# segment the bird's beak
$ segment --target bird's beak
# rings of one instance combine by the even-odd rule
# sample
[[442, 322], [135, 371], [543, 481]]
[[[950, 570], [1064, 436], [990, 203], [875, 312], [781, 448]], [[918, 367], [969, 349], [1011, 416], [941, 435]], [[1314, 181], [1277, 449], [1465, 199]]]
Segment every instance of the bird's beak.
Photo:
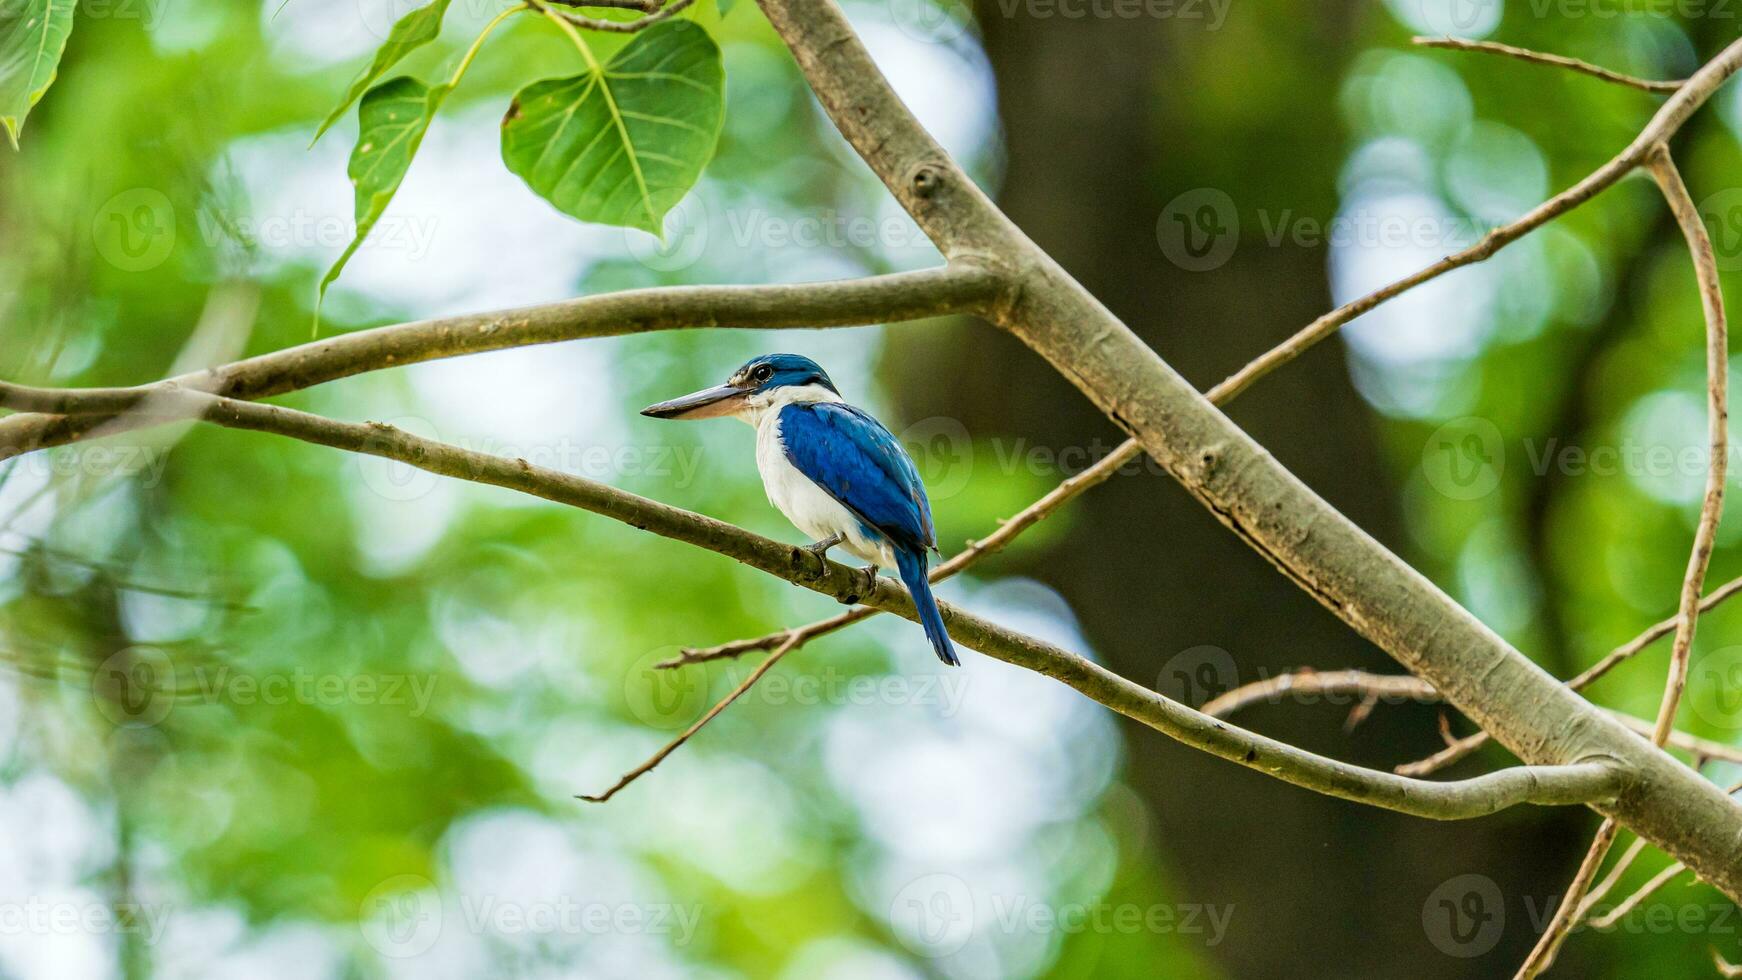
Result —
[[734, 415], [742, 408], [745, 398], [750, 394], [750, 390], [728, 385], [719, 385], [647, 407], [640, 412], [644, 416], [666, 419], [701, 419]]

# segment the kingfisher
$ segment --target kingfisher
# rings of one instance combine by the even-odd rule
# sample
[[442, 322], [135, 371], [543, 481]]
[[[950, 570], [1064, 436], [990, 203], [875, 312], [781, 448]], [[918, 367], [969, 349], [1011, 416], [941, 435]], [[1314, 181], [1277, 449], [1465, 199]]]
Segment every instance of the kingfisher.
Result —
[[929, 501], [914, 463], [895, 437], [868, 412], [846, 403], [825, 371], [815, 361], [797, 354], [769, 354], [749, 360], [722, 384], [650, 406], [640, 414], [663, 419], [739, 418], [756, 429], [756, 461], [769, 501], [813, 542], [805, 548], [820, 560], [837, 545], [866, 563], [867, 594], [874, 587], [879, 568], [894, 568], [912, 596], [922, 627], [938, 658], [950, 666], [960, 665], [928, 580], [928, 552], [938, 552]]

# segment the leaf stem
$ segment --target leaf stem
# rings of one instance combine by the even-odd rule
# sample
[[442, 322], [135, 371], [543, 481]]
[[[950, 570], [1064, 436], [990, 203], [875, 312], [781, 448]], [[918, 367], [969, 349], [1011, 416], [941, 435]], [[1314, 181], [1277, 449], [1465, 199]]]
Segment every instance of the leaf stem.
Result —
[[523, 2], [510, 7], [502, 11], [486, 24], [467, 50], [447, 84], [450, 89], [457, 86], [479, 52], [484, 42], [497, 26], [510, 16], [524, 10], [531, 9], [531, 4]]
[[527, 0], [528, 3], [559, 26], [570, 38], [587, 63], [592, 72], [602, 75], [602, 68], [582, 36], [571, 22], [537, 0]]

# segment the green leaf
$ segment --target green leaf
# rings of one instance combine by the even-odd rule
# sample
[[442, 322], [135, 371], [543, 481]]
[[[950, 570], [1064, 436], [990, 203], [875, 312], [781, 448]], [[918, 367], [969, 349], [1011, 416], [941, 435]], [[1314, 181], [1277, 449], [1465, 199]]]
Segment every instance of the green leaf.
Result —
[[519, 91], [502, 124], [502, 154], [507, 167], [560, 210], [582, 220], [637, 228], [659, 235], [664, 215], [691, 189], [714, 152], [724, 115], [724, 76], [719, 48], [705, 30], [690, 21], [666, 21], [639, 34], [603, 67], [576, 76], [536, 82]]
[[407, 13], [394, 24], [385, 43], [378, 49], [370, 66], [354, 79], [342, 100], [323, 121], [311, 143], [316, 142], [370, 86], [408, 54], [436, 39], [451, 0], [434, 0], [430, 4]]
[[0, 120], [14, 149], [18, 148], [18, 137], [28, 112], [41, 98], [53, 82], [72, 27], [77, 0], [0, 0]]
[[[318, 297], [322, 299], [329, 285], [335, 281], [387, 207], [399, 187], [436, 112], [452, 88], [450, 83], [431, 87], [414, 78], [400, 75], [366, 92], [359, 106], [360, 137], [351, 155], [347, 171], [355, 190], [354, 206], [356, 229], [354, 238], [320, 283]], [[316, 322], [318, 326], [319, 303], [317, 298]]]

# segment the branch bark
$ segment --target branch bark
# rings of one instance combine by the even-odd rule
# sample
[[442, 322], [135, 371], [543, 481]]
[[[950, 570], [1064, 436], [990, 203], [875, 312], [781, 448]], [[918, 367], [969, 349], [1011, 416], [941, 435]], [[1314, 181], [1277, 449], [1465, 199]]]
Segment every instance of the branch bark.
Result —
[[[935, 269], [841, 281], [767, 286], [686, 286], [654, 288], [583, 297], [545, 305], [433, 319], [352, 332], [138, 387], [110, 389], [119, 403], [134, 404], [129, 393], [172, 385], [238, 398], [262, 398], [384, 368], [504, 348], [672, 329], [737, 327], [761, 329], [835, 327], [902, 321], [954, 314], [988, 314], [1007, 288], [1004, 280], [982, 265], [963, 260]], [[74, 441], [101, 427], [104, 435], [145, 424], [144, 418], [119, 422], [98, 413], [74, 418], [34, 414], [0, 418], [0, 458]], [[56, 400], [45, 396], [40, 402], [15, 407], [32, 413], [60, 413]]]
[[[828, 560], [819, 575], [815, 556], [802, 547], [776, 542], [722, 522], [577, 476], [417, 437], [383, 423], [348, 423], [274, 405], [259, 404], [171, 386], [132, 394], [133, 403], [120, 403], [112, 390], [54, 392], [63, 410], [96, 412], [135, 411], [158, 423], [196, 418], [228, 427], [281, 435], [338, 449], [392, 459], [433, 473], [510, 489], [599, 514], [643, 530], [710, 550], [845, 603], [861, 602], [918, 622], [911, 598], [897, 582], [879, 577], [871, 595], [860, 595], [865, 580], [858, 570]], [[1523, 803], [1562, 805], [1604, 802], [1625, 791], [1626, 772], [1610, 758], [1590, 757], [1566, 765], [1518, 766], [1455, 783], [1417, 780], [1343, 763], [1236, 727], [1168, 699], [1071, 652], [945, 604], [939, 604], [953, 639], [975, 650], [1055, 678], [1108, 707], [1191, 746], [1302, 787], [1341, 798], [1432, 819], [1467, 819]], [[41, 389], [0, 384], [0, 407], [31, 404], [48, 394]]]
[[[1597, 806], [1684, 861], [1734, 899], [1742, 899], [1742, 806], [1566, 688], [1315, 494], [1216, 409], [1005, 217], [923, 130], [893, 92], [833, 0], [758, 0], [836, 126], [947, 257], [996, 261], [1022, 284], [1012, 302], [994, 311], [993, 320], [1047, 359], [1230, 529], [1340, 618], [1446, 695], [1449, 700], [1528, 763], [1565, 764], [1606, 757], [1619, 759], [1641, 778], [1612, 803]], [[1588, 178], [1450, 261], [1472, 262], [1597, 193], [1633, 169], [1742, 65], [1742, 40], [1730, 45], [1667, 100], [1633, 144]], [[1347, 321], [1320, 321], [1303, 332], [1302, 346]], [[1435, 270], [1431, 267], [1394, 285], [1400, 292]]]
[[[1262, 702], [1279, 701], [1286, 697], [1349, 696], [1360, 698], [1363, 705], [1384, 701], [1415, 701], [1423, 703], [1437, 703], [1443, 700], [1431, 684], [1408, 674], [1379, 674], [1357, 669], [1322, 671], [1307, 668], [1252, 682], [1233, 689], [1200, 706], [1199, 710], [1213, 717], [1226, 718], [1241, 710]], [[1667, 744], [1699, 758], [1742, 763], [1742, 748], [1699, 737], [1687, 732], [1671, 730]], [[1610, 709], [1604, 709], [1636, 734], [1648, 739], [1654, 735], [1655, 722]], [[1463, 739], [1452, 745], [1463, 745]]]

